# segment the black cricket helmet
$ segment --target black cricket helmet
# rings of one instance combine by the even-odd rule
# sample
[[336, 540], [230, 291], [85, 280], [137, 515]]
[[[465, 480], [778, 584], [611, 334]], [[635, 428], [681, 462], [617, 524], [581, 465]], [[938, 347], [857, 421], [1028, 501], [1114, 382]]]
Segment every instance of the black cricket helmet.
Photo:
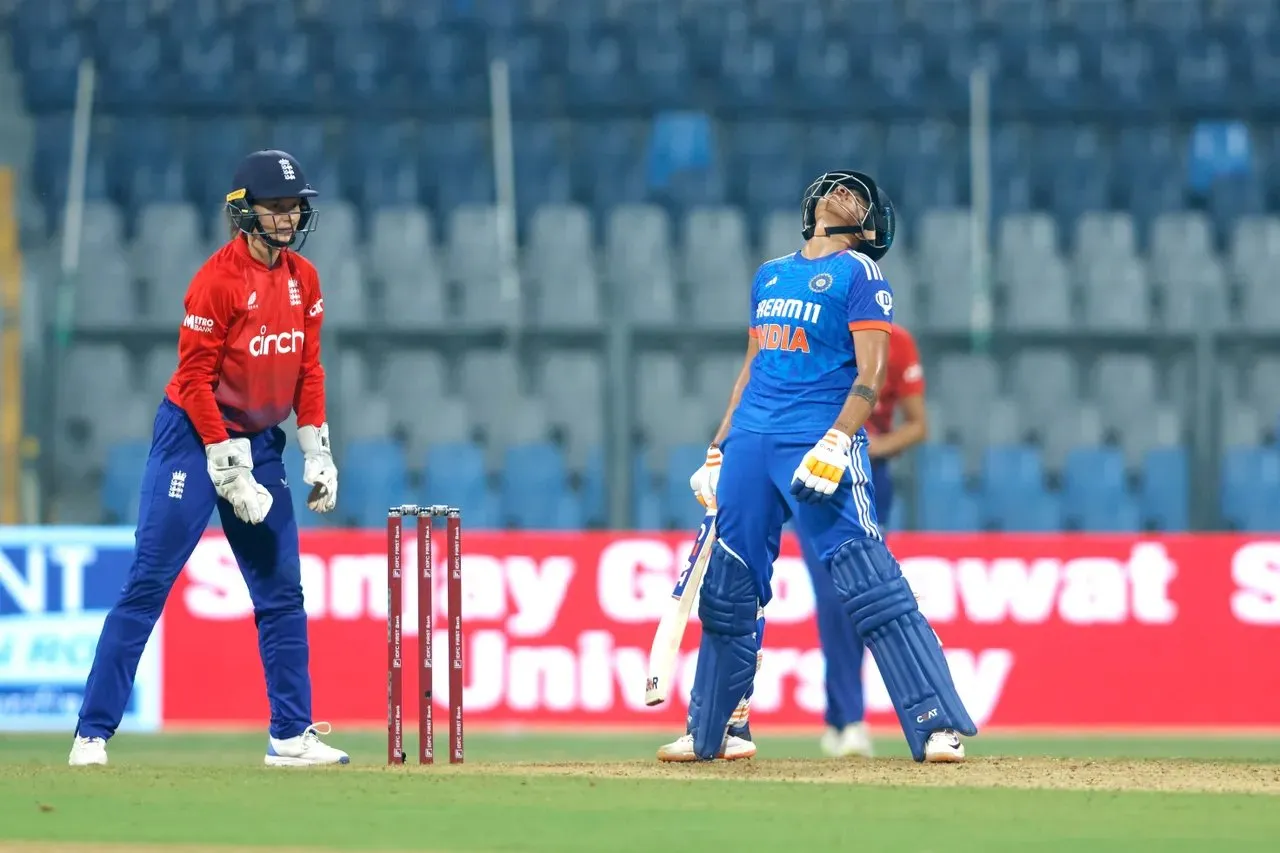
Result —
[[[317, 212], [311, 205], [310, 199], [319, 194], [307, 181], [302, 168], [296, 158], [282, 150], [268, 149], [254, 152], [243, 159], [235, 171], [231, 190], [226, 197], [226, 208], [233, 226], [246, 235], [255, 235], [271, 246], [278, 249], [288, 247], [299, 249], [309, 233], [315, 229]], [[277, 240], [265, 231], [253, 206], [256, 201], [277, 198], [299, 198], [301, 214], [297, 227], [288, 241]]]
[[[856, 250], [875, 260], [882, 258], [892, 245], [896, 226], [896, 216], [894, 207], [887, 194], [867, 174], [851, 170], [835, 170], [823, 174], [811, 183], [805, 192], [802, 204], [802, 233], [805, 240], [813, 238], [816, 227], [816, 210], [818, 202], [838, 187], [842, 187], [860, 196], [867, 202], [868, 208], [863, 221], [855, 225], [827, 227], [827, 235], [856, 234], [863, 238]], [[874, 239], [863, 236], [865, 231], [873, 231], [876, 235]]]

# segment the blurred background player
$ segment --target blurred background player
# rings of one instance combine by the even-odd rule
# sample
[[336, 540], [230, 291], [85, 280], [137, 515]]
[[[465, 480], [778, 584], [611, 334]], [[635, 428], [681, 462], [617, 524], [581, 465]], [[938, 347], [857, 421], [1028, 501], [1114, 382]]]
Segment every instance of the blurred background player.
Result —
[[893, 243], [894, 208], [868, 175], [851, 171], [825, 172], [806, 189], [802, 214], [803, 248], [760, 266], [752, 288], [752, 319], [747, 351], [725, 417], [691, 486], [705, 504], [716, 504], [718, 534], [702, 585], [699, 608], [702, 633], [685, 735], [658, 750], [661, 761], [708, 760], [726, 756], [731, 718], [750, 689], [759, 657], [759, 613], [772, 597], [771, 578], [784, 523], [794, 518], [796, 533], [830, 576], [841, 606], [876, 658], [915, 761], [963, 761], [964, 749], [958, 735], [977, 731], [958, 694], [943, 654], [878, 526], [873, 503], [865, 421], [870, 417], [886, 375], [893, 316], [892, 292], [876, 264]]
[[141, 490], [135, 556], [125, 587], [105, 620], [87, 681], [69, 765], [107, 764], [106, 741], [114, 735], [128, 703], [139, 660], [174, 583], [203, 534], [215, 507], [252, 599], [271, 715], [265, 764], [283, 766], [348, 763], [348, 755], [320, 741], [328, 724], [313, 724], [307, 622], [301, 585], [298, 530], [282, 458], [286, 438], [279, 425], [295, 411], [311, 510], [327, 514], [337, 505], [337, 473], [330, 447], [325, 410], [325, 376], [319, 355], [324, 306], [318, 276], [311, 263], [292, 251], [316, 225], [310, 199], [316, 196], [296, 158], [280, 150], [250, 153], [238, 166], [226, 204], [232, 238], [201, 267], [188, 287], [178, 343], [179, 361], [158, 410]]
[[[872, 756], [873, 746], [864, 721], [865, 710], [862, 677], [864, 646], [842, 610], [834, 588], [805, 539], [800, 547], [814, 584], [820, 643], [825, 661], [826, 709], [824, 715], [826, 728], [819, 743], [823, 753], [829, 757]], [[889, 344], [888, 369], [874, 408], [865, 425], [877, 522], [886, 531], [893, 507], [893, 486], [889, 466], [890, 460], [906, 450], [926, 440], [928, 432], [924, 376], [916, 343], [909, 330], [894, 322]], [[895, 425], [895, 413], [900, 410], [903, 418]]]

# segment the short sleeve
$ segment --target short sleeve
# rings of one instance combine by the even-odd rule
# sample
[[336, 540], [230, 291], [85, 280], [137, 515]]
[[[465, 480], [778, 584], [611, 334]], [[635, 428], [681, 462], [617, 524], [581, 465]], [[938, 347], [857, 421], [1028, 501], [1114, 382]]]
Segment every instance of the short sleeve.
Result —
[[875, 262], [861, 254], [850, 252], [850, 280], [848, 294], [848, 312], [847, 319], [850, 330], [873, 329], [890, 332], [894, 317], [892, 290]]

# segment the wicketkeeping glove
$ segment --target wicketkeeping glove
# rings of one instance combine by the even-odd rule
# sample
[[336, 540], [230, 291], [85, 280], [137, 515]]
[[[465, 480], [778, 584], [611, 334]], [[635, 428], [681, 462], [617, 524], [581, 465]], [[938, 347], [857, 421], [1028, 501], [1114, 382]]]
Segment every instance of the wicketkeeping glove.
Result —
[[338, 489], [337, 472], [331, 450], [327, 422], [319, 427], [311, 426], [300, 426], [297, 431], [299, 446], [304, 455], [304, 482], [313, 486], [307, 498], [307, 504], [310, 509], [318, 513], [326, 513], [335, 509]]
[[803, 458], [793, 476], [791, 491], [800, 501], [808, 503], [820, 503], [829, 499], [835, 492], [846, 472], [851, 466], [851, 454], [852, 439], [840, 430], [830, 429], [826, 434]]
[[245, 438], [235, 438], [206, 446], [207, 470], [218, 495], [232, 505], [236, 517], [249, 524], [259, 524], [265, 519], [273, 504], [272, 496], [267, 489], [257, 482], [252, 475], [253, 464], [249, 440]]
[[711, 509], [716, 508], [716, 494], [721, 467], [722, 455], [719, 447], [708, 447], [705, 463], [690, 478], [690, 487], [700, 504], [705, 508]]

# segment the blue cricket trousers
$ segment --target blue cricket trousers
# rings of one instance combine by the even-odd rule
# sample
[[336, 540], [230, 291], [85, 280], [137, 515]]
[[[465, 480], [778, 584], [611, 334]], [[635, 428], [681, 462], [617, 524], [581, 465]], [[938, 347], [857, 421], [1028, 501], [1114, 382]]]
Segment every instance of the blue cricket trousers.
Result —
[[297, 736], [312, 723], [307, 625], [301, 584], [298, 531], [282, 459], [285, 437], [279, 426], [252, 435], [232, 434], [250, 439], [255, 479], [272, 494], [273, 505], [265, 521], [252, 526], [237, 519], [229, 503], [219, 498], [208, 475], [204, 445], [186, 413], [166, 398], [160, 405], [155, 419], [151, 447], [142, 482], [134, 561], [119, 598], [106, 617], [87, 681], [77, 729], [80, 736], [110, 738], [118, 727], [128, 703], [141, 654], [166, 603], [170, 590], [206, 529], [215, 507], [252, 599], [270, 709], [270, 736], [281, 739]]
[[[824, 717], [827, 725], [838, 729], [863, 720], [865, 712], [862, 675], [865, 647], [841, 607], [829, 574], [822, 570], [807, 541], [800, 538], [801, 549], [814, 587], [820, 643], [826, 663], [825, 681], [827, 705]], [[870, 462], [877, 519], [883, 531], [889, 519], [893, 498], [893, 486], [886, 460], [881, 459]]]

